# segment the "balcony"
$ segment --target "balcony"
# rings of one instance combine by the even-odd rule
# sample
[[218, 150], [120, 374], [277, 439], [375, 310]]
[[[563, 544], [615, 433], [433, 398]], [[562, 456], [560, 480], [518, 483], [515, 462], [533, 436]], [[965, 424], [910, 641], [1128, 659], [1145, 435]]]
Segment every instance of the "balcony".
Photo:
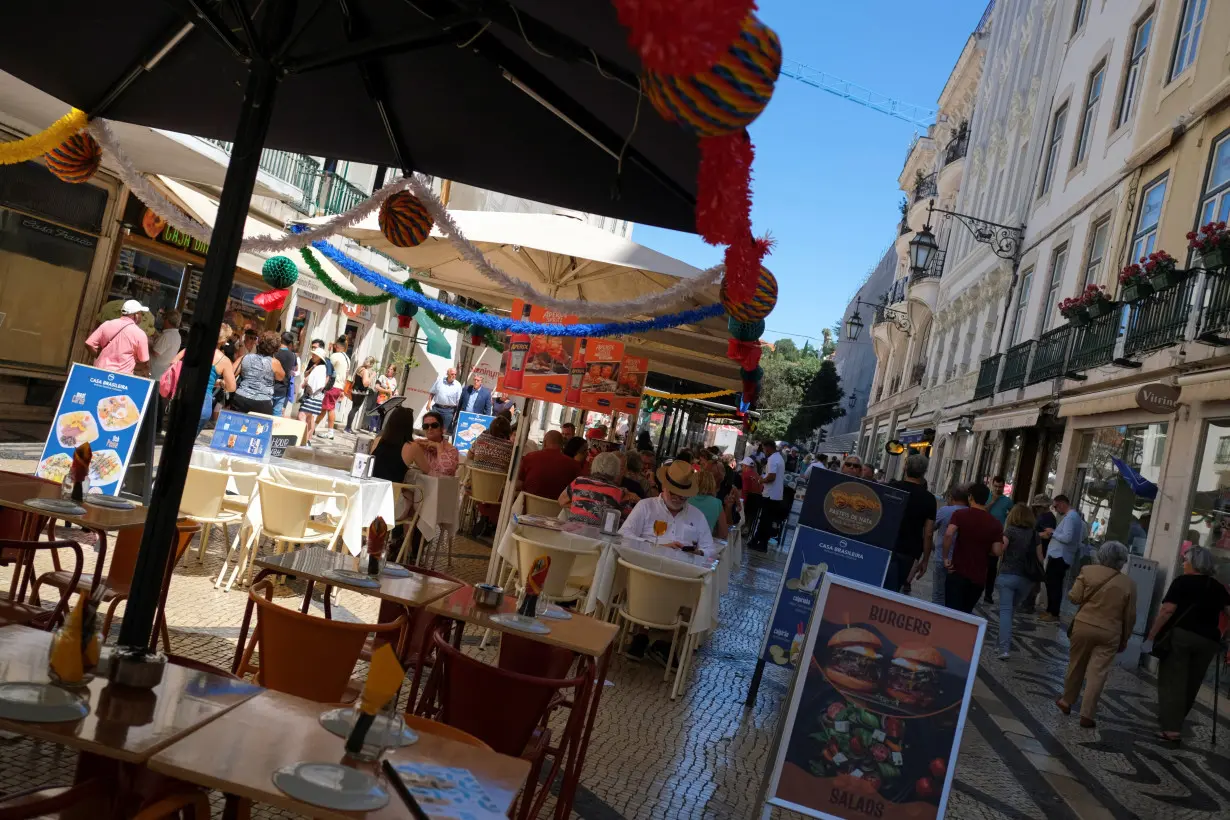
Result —
[[914, 187], [912, 203], [917, 203], [937, 196], [937, 175], [934, 171], [933, 173], [917, 180]]
[[980, 364], [973, 397], [975, 401], [992, 396], [995, 392], [1000, 363], [1005, 354], [996, 354], [983, 360]]
[[1004, 355], [1004, 364], [1003, 373], [998, 387], [998, 391], [1018, 389], [1024, 386], [1029, 366], [1030, 355], [1036, 343], [1034, 339], [1010, 347]]
[[1130, 357], [1165, 347], [1183, 340], [1191, 308], [1194, 292], [1198, 277], [1190, 274], [1181, 282], [1128, 304], [1129, 313], [1124, 343], [1124, 355]]
[[921, 384], [926, 374], [926, 363], [920, 362], [912, 368], [909, 386], [912, 387]]
[[317, 178], [305, 190], [305, 195], [299, 209], [311, 215], [336, 215], [349, 210], [368, 198], [367, 194], [340, 175], [330, 171], [317, 171]]
[[[259, 163], [260, 169], [281, 180], [305, 192], [310, 189], [316, 177], [321, 173], [319, 164], [309, 156], [271, 149], [263, 149]], [[232, 143], [220, 140], [208, 139], [207, 141], [217, 146], [230, 156], [232, 148]]]
[[966, 156], [969, 142], [968, 124], [963, 122], [960, 127], [958, 132], [948, 144], [945, 150], [944, 157], [944, 165], [946, 166]]
[[1118, 334], [1121, 309], [1117, 306], [1109, 314], [1090, 320], [1088, 324], [1075, 329], [1073, 345], [1067, 372], [1077, 373], [1111, 363]]
[[1041, 335], [1037, 341], [1033, 363], [1025, 383], [1030, 385], [1060, 377], [1066, 370], [1066, 364], [1075, 330], [1071, 325], [1065, 324]]
[[908, 222], [908, 218], [906, 214], [903, 214], [899, 226], [899, 236], [905, 235], [911, 232], [911, 229]]
[[911, 281], [915, 282], [926, 279], [939, 279], [942, 275], [945, 264], [946, 254], [946, 250], [942, 249], [937, 249], [932, 252], [927, 268], [919, 273], [911, 272]]
[[892, 305], [906, 300], [908, 283], [909, 281], [908, 277], [904, 277], [894, 282], [892, 287], [886, 293], [885, 305]]
[[1198, 338], [1209, 343], [1220, 343], [1220, 339], [1230, 331], [1230, 277], [1225, 274], [1205, 273], [1206, 281], [1203, 305], [1201, 307], [1198, 329]]

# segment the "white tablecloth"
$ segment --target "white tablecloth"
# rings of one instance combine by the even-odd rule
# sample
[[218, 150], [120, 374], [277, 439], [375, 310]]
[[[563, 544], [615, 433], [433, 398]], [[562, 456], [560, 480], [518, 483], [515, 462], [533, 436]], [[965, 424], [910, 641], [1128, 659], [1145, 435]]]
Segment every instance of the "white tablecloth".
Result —
[[422, 489], [421, 508], [416, 527], [428, 541], [434, 539], [441, 525], [457, 525], [460, 502], [460, 480], [456, 477], [440, 477], [424, 475], [415, 470], [407, 472], [406, 483], [414, 484]]
[[[349, 505], [342, 525], [341, 540], [351, 554], [358, 555], [362, 548], [362, 530], [370, 521], [379, 516], [391, 525], [395, 516], [393, 487], [389, 481], [373, 478], [355, 479], [346, 472], [306, 462], [277, 458], [272, 458], [265, 462], [241, 458], [202, 447], [193, 449], [191, 461], [193, 465], [222, 470], [232, 461], [262, 464], [261, 476], [292, 487], [347, 494]], [[249, 502], [243, 528], [258, 526], [262, 520], [259, 492], [255, 489]], [[328, 515], [334, 518], [341, 514], [341, 506], [337, 499], [328, 498], [317, 501], [312, 510], [313, 515]]]
[[658, 572], [689, 578], [703, 578], [698, 608], [693, 614], [689, 632], [695, 634], [709, 631], [717, 625], [720, 592], [718, 577], [724, 559], [715, 561], [700, 555], [684, 553], [675, 548], [656, 546], [652, 543], [632, 538], [615, 538], [604, 543], [590, 589], [582, 611], [586, 614], [593, 613], [599, 604], [609, 605], [613, 596], [624, 584], [617, 559]]

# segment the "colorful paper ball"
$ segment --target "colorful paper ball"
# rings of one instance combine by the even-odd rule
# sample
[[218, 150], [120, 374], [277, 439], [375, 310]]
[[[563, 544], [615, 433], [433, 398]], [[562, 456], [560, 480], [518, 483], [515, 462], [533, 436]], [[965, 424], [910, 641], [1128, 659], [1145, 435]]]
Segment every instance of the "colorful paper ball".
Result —
[[381, 232], [390, 243], [398, 247], [414, 247], [423, 242], [429, 235], [433, 224], [433, 220], [421, 200], [405, 189], [388, 197], [380, 207], [378, 219]]
[[721, 286], [720, 299], [730, 317], [741, 322], [753, 322], [767, 317], [776, 305], [778, 290], [776, 279], [768, 269], [761, 266], [755, 289], [747, 302], [738, 303], [728, 298], [725, 283]]
[[299, 273], [298, 268], [294, 262], [288, 257], [279, 255], [271, 257], [262, 264], [262, 278], [265, 283], [276, 289], [288, 289], [297, 281]]
[[765, 332], [766, 324], [764, 320], [759, 320], [752, 322], [744, 322], [728, 316], [728, 330], [731, 336], [738, 341], [749, 342], [759, 340]]
[[744, 382], [749, 382], [759, 384], [763, 379], [764, 372], [762, 367], [757, 366], [754, 370], [739, 369], [741, 378]]
[[726, 50], [715, 64], [706, 71], [682, 76], [665, 75], [648, 69], [644, 72], [642, 83], [650, 102], [665, 120], [675, 122], [700, 136], [719, 136], [736, 132], [748, 126], [763, 110], [772, 96], [782, 63], [782, 50], [777, 34], [750, 13], [743, 22], [739, 36]]
[[417, 312], [418, 308], [415, 304], [403, 299], [398, 299], [395, 303], [395, 313], [399, 316], [413, 317]]
[[101, 147], [89, 133], [81, 133], [71, 137], [44, 156], [48, 169], [60, 180], [70, 183], [81, 183], [90, 179], [99, 168], [101, 161]]

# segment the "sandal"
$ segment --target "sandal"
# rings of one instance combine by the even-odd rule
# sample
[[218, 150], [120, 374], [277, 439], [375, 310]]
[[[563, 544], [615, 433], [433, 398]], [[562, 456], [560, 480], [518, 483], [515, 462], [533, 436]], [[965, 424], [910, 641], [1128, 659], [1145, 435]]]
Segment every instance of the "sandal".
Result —
[[1055, 704], [1058, 708], [1065, 716], [1070, 715], [1071, 711], [1071, 706], [1064, 703], [1061, 697], [1055, 700]]
[[1090, 729], [1096, 728], [1096, 722], [1093, 720], [1082, 716], [1080, 719], [1079, 724], [1081, 728]]
[[1162, 742], [1177, 747], [1181, 745], [1181, 735], [1162, 732], [1157, 733], [1157, 739]]

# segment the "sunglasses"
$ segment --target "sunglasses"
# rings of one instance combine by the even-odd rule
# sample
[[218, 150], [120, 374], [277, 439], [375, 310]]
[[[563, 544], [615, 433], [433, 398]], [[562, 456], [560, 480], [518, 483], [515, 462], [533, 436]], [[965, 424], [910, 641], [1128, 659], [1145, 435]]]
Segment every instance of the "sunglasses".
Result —
[[847, 462], [842, 466], [847, 467], [859, 467], [862, 466], [858, 464], [853, 462]]
[[432, 423], [428, 424], [423, 424], [422, 427], [423, 430], [427, 430], [440, 429], [441, 425], [438, 423]]

